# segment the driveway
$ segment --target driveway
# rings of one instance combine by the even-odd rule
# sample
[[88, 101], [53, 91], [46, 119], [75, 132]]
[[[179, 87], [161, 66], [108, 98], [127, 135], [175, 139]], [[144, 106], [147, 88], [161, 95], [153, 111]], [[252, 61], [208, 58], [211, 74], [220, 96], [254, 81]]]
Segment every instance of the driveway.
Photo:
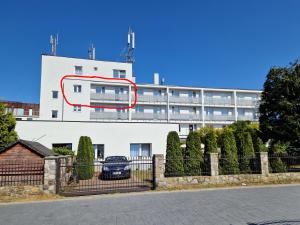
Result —
[[47, 202], [14, 204], [0, 205], [0, 225], [100, 225], [142, 225], [146, 224], [165, 225], [187, 225], [198, 224], [208, 225], [252, 224], [277, 225], [282, 224], [291, 225], [300, 224], [300, 185], [292, 186], [227, 189], [191, 191], [165, 192], [155, 192], [94, 196], [75, 198], [57, 201]]

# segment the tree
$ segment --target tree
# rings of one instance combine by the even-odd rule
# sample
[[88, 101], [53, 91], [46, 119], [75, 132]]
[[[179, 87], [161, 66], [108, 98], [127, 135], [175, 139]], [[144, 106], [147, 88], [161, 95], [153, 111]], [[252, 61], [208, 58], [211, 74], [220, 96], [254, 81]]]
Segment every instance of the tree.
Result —
[[236, 136], [238, 138], [236, 139], [238, 150], [238, 154], [240, 158], [239, 167], [241, 172], [250, 173], [252, 170], [252, 163], [255, 156], [254, 148], [253, 145], [252, 138], [249, 131], [248, 133], [247, 131], [242, 133], [241, 133]]
[[259, 109], [260, 116], [259, 118], [260, 126], [263, 136], [264, 142], [270, 139], [277, 141], [290, 142], [292, 146], [300, 148], [300, 75], [300, 64], [296, 62], [287, 67], [281, 68], [272, 68], [267, 75], [262, 94]]
[[212, 153], [216, 153], [218, 152], [217, 145], [217, 137], [215, 131], [212, 129], [206, 134], [205, 139], [205, 146], [204, 150], [205, 154]]
[[201, 172], [204, 167], [204, 163], [202, 154], [201, 145], [201, 138], [199, 134], [199, 133], [193, 131], [189, 133], [189, 134], [186, 141], [185, 160], [184, 165], [184, 171], [186, 175], [190, 175], [194, 176], [197, 175], [201, 175]]
[[286, 150], [289, 144], [278, 141], [277, 142], [273, 141], [272, 140], [270, 147], [270, 148], [269, 167], [271, 172], [277, 172], [275, 173], [286, 172], [287, 170], [287, 168], [285, 164], [282, 160], [280, 156], [282, 156], [285, 152], [286, 154]]
[[166, 157], [165, 172], [166, 176], [179, 176], [183, 175], [184, 171], [183, 160], [183, 156], [182, 151], [180, 145], [180, 140], [178, 135], [176, 131], [172, 131], [168, 133], [167, 140]]
[[221, 146], [221, 151], [222, 159], [220, 162], [220, 170], [221, 174], [230, 173], [234, 174], [238, 174], [239, 172], [239, 165], [237, 152], [237, 148], [236, 144], [235, 137], [231, 129], [227, 128], [225, 128], [220, 138]]
[[0, 102], [0, 149], [1, 149], [12, 143], [18, 139], [17, 134], [15, 130], [16, 122], [16, 120], [12, 113], [6, 113], [4, 104]]
[[85, 180], [90, 179], [93, 177], [94, 173], [94, 153], [91, 138], [86, 136], [81, 136], [79, 141], [78, 148], [76, 165], [76, 169], [77, 175], [79, 180]]

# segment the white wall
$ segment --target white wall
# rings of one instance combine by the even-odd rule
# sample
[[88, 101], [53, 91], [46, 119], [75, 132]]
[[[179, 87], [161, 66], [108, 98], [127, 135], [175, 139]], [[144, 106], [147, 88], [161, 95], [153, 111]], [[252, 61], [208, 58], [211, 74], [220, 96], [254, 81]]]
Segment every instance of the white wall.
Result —
[[163, 124], [141, 123], [118, 123], [74, 122], [44, 121], [17, 121], [16, 131], [21, 139], [30, 140], [36, 140], [47, 147], [52, 148], [52, 143], [72, 143], [73, 150], [77, 150], [78, 143], [80, 136], [89, 136], [94, 144], [105, 144], [105, 157], [111, 155], [122, 155], [129, 156], [130, 152], [130, 143], [151, 143], [152, 149], [152, 154], [165, 154], [167, 135], [169, 131], [178, 131], [179, 127], [178, 124]]

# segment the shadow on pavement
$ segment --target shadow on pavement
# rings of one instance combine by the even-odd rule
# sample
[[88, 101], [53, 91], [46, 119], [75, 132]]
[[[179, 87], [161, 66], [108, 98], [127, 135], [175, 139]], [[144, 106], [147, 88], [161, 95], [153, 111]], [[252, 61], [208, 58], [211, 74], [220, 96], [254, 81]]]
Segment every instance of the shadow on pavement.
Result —
[[266, 221], [251, 223], [247, 223], [247, 225], [300, 225], [300, 219], [295, 219], [297, 220], [280, 220]]

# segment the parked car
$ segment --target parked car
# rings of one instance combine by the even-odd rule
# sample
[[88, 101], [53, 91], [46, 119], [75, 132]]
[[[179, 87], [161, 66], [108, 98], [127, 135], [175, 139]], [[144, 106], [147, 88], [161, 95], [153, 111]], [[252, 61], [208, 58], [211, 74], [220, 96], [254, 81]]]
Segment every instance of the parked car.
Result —
[[108, 156], [110, 157], [106, 157], [104, 162], [102, 168], [101, 178], [104, 180], [121, 179], [129, 179], [131, 175], [130, 160], [129, 162], [125, 156]]

